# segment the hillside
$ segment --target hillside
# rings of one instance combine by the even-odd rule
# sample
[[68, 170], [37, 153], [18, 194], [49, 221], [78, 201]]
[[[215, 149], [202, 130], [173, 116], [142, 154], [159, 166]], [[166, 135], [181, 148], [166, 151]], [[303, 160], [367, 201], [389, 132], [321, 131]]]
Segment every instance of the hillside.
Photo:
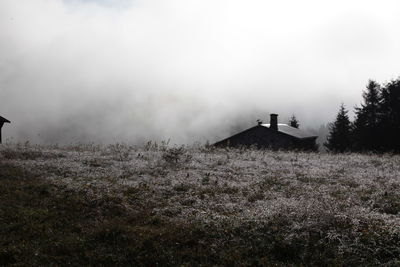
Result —
[[381, 265], [394, 266], [400, 264], [400, 155], [332, 154], [255, 150], [257, 149], [216, 149], [202, 146], [174, 147], [150, 142], [141, 148], [120, 144], [105, 146], [90, 144], [48, 147], [25, 144], [7, 144], [0, 147], [0, 263], [8, 265], [132, 265], [262, 265], [267, 266], [286, 265], [326, 265], [330, 266], [355, 265]]

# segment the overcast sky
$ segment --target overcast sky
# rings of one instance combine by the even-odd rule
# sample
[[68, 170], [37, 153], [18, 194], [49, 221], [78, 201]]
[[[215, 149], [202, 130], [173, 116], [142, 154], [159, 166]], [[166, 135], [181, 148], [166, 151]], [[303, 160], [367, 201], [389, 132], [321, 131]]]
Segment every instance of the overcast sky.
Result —
[[0, 0], [0, 114], [13, 122], [3, 127], [3, 136], [17, 141], [26, 140], [49, 143], [60, 142], [142, 142], [149, 139], [164, 140], [171, 138], [173, 143], [187, 143], [224, 138], [239, 124], [253, 125], [258, 117], [268, 123], [270, 112], [278, 113], [281, 123], [295, 113], [303, 127], [315, 127], [333, 120], [342, 101], [350, 110], [361, 101], [361, 94], [369, 78], [384, 83], [400, 76], [400, 1], [338, 0], [334, 1], [314, 0], [259, 0], [201, 0]]

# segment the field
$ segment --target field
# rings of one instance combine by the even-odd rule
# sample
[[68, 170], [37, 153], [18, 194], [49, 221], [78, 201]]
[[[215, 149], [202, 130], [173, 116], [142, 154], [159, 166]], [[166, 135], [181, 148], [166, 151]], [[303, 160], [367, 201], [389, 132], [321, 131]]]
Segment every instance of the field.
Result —
[[28, 144], [6, 144], [0, 147], [0, 265], [28, 266], [49, 265], [74, 265], [189, 266], [193, 265], [256, 266], [400, 266], [400, 155], [334, 154], [236, 149], [217, 149], [205, 146], [176, 147], [150, 142], [144, 146], [80, 144], [65, 146], [39, 146]]

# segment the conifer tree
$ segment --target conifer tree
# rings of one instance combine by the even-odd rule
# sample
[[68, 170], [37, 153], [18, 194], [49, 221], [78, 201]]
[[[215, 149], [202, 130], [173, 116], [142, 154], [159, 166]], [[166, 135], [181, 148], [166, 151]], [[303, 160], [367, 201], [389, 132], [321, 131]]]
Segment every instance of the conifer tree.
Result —
[[398, 80], [394, 80], [384, 86], [381, 91], [380, 116], [380, 123], [379, 128], [381, 133], [382, 147], [384, 151], [393, 151], [400, 152], [400, 87], [400, 78], [396, 79]]
[[293, 114], [289, 121], [289, 125], [292, 127], [296, 128], [300, 128], [298, 127], [300, 126], [298, 121], [294, 114]]
[[338, 152], [344, 152], [349, 150], [350, 148], [351, 123], [347, 114], [349, 112], [345, 108], [344, 104], [341, 104], [339, 111], [334, 122], [330, 124], [329, 128], [330, 130], [329, 135], [326, 142], [324, 145], [329, 151]]
[[380, 102], [381, 100], [380, 85], [376, 82], [370, 79], [363, 94], [363, 102], [360, 107], [355, 108], [356, 117], [353, 126], [352, 136], [353, 144], [353, 149], [360, 151], [361, 150], [379, 150], [381, 146], [380, 139], [381, 141], [380, 135], [381, 133], [379, 128], [380, 124]]

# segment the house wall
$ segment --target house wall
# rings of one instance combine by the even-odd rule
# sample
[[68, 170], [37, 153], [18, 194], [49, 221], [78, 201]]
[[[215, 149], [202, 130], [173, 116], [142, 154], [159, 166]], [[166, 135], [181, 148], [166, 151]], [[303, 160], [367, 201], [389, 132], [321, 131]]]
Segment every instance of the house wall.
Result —
[[310, 138], [300, 139], [295, 141], [294, 147], [303, 150], [314, 150], [314, 151], [318, 150], [318, 146], [316, 143], [316, 137], [312, 137]]

